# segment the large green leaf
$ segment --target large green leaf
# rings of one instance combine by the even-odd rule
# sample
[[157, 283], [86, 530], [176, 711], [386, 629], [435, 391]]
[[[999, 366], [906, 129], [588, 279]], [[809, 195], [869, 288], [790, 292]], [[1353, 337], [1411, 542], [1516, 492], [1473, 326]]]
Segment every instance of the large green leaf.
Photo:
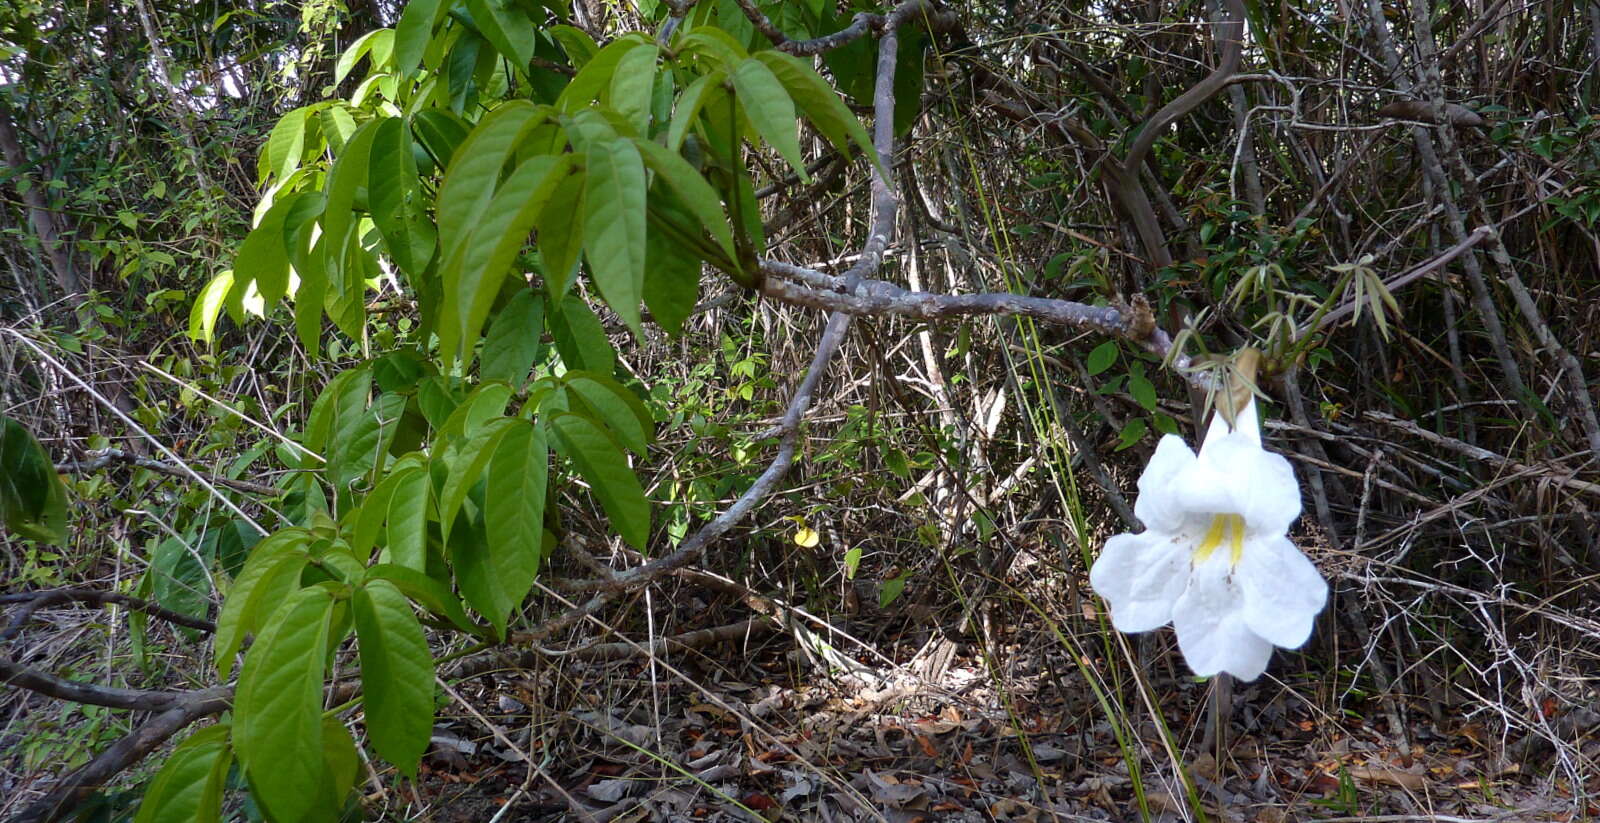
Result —
[[788, 92], [765, 63], [755, 58], [750, 58], [739, 64], [731, 76], [738, 100], [755, 129], [767, 143], [777, 150], [805, 183], [810, 181], [799, 145], [795, 109]]
[[572, 371], [563, 376], [563, 387], [569, 393], [577, 396], [597, 420], [601, 422], [621, 444], [642, 457], [653, 438], [654, 419], [641, 400], [608, 374], [580, 371]]
[[488, 422], [458, 446], [446, 452], [443, 456], [448, 466], [448, 472], [438, 500], [438, 515], [442, 533], [447, 541], [457, 513], [468, 494], [481, 477], [500, 441], [519, 421], [512, 418], [500, 418]]
[[411, 279], [419, 278], [435, 250], [434, 228], [423, 212], [424, 197], [413, 151], [413, 138], [406, 122], [396, 117], [382, 120], [376, 129], [370, 150], [368, 184], [371, 214], [392, 260]]
[[485, 116], [456, 150], [444, 177], [437, 200], [437, 216], [441, 247], [448, 258], [466, 240], [482, 218], [496, 190], [501, 172], [514, 149], [526, 133], [545, 119], [548, 109], [523, 100], [512, 100], [498, 107]]
[[347, 510], [353, 493], [352, 486], [365, 489], [371, 485], [366, 480], [381, 474], [389, 446], [406, 404], [406, 397], [395, 394], [382, 394], [370, 406], [348, 407], [336, 405], [328, 443], [325, 452], [329, 482], [334, 488], [336, 514]]
[[234, 284], [234, 275], [231, 269], [220, 273], [209, 281], [196, 298], [192, 307], [189, 320], [188, 335], [190, 339], [205, 342], [208, 346], [213, 343], [217, 319]]
[[587, 107], [600, 96], [601, 92], [609, 88], [623, 58], [634, 49], [653, 44], [649, 39], [638, 33], [630, 33], [610, 42], [587, 60], [557, 100], [555, 107], [562, 112], [572, 113]]
[[394, 70], [399, 77], [408, 78], [417, 68], [437, 23], [454, 3], [443, 0], [410, 0], [405, 6], [395, 30]]
[[[147, 573], [152, 579], [151, 593], [155, 602], [168, 609], [192, 617], [203, 618], [206, 614], [211, 593], [209, 567], [212, 557], [202, 552], [197, 546], [177, 535], [161, 541], [152, 553]], [[184, 634], [192, 639], [198, 639], [198, 632], [193, 629], [183, 629]], [[208, 546], [214, 550], [215, 544]]]
[[584, 250], [595, 282], [608, 304], [636, 333], [640, 333], [640, 303], [645, 270], [647, 223], [645, 169], [639, 151], [630, 140], [616, 139], [595, 144], [586, 156], [587, 168], [583, 233]]
[[807, 116], [820, 133], [842, 154], [848, 154], [850, 141], [854, 141], [866, 156], [877, 162], [876, 151], [866, 130], [845, 104], [834, 87], [814, 70], [809, 62], [776, 50], [766, 50], [755, 54], [752, 58], [764, 64], [785, 88], [792, 99]]
[[[662, 329], [675, 336], [680, 333], [684, 322], [693, 310], [699, 294], [701, 267], [701, 258], [676, 238], [669, 237], [656, 219], [652, 219], [647, 242], [647, 272], [643, 290], [643, 298], [655, 321]], [[660, 202], [652, 203], [653, 215], [666, 211]]]
[[48, 543], [65, 544], [66, 500], [64, 487], [43, 447], [21, 424], [0, 414], [0, 518], [7, 529], [16, 534]]
[[246, 634], [257, 630], [268, 616], [278, 608], [298, 584], [300, 573], [310, 558], [308, 550], [309, 534], [301, 529], [289, 529], [273, 533], [264, 539], [253, 549], [240, 574], [233, 583], [218, 617], [213, 640], [215, 661], [220, 679], [227, 680], [232, 672], [235, 656]]
[[572, 282], [582, 244], [581, 224], [583, 216], [586, 181], [584, 175], [572, 175], [565, 178], [552, 195], [537, 221], [538, 235], [538, 247], [541, 257], [547, 295], [551, 301], [560, 301], [565, 295]]
[[535, 220], [573, 167], [572, 157], [537, 156], [517, 168], [501, 187], [468, 241], [461, 245], [446, 267], [444, 273], [444, 306], [439, 326], [440, 350], [447, 358], [454, 355], [467, 362], [480, 330], [513, 261], [526, 242]]
[[520, 422], [499, 441], [487, 472], [484, 515], [489, 559], [499, 591], [499, 607], [490, 620], [503, 625], [507, 614], [526, 598], [537, 574], [541, 558], [548, 469], [548, 450], [543, 431], [530, 423]]
[[206, 727], [192, 734], [174, 749], [146, 790], [140, 803], [135, 823], [209, 823], [220, 819], [222, 793], [232, 759], [229, 743], [232, 727], [225, 723]]
[[360, 655], [367, 733], [378, 753], [397, 767], [403, 774], [415, 778], [418, 760], [428, 745], [433, 719], [433, 660], [425, 637], [406, 597], [390, 582], [376, 578], [354, 592], [352, 604]]
[[731, 262], [737, 263], [738, 257], [732, 233], [716, 190], [680, 155], [648, 140], [637, 138], [634, 142], [644, 161], [672, 191], [699, 223], [716, 241]]
[[252, 284], [259, 293], [266, 309], [270, 309], [287, 291], [290, 262], [289, 249], [286, 244], [286, 221], [299, 202], [308, 198], [322, 199], [319, 193], [303, 192], [288, 195], [277, 200], [240, 245], [234, 265], [235, 281], [233, 290], [238, 291]]
[[658, 49], [653, 43], [627, 51], [619, 61], [610, 83], [606, 98], [612, 108], [626, 118], [638, 134], [645, 135], [649, 133], [652, 97], [656, 75], [656, 61]]
[[467, 0], [466, 5], [478, 29], [502, 56], [511, 61], [518, 72], [526, 72], [532, 59], [537, 35], [533, 22], [517, 3], [509, 3], [504, 0]]
[[334, 74], [334, 85], [341, 84], [360, 59], [370, 53], [372, 57], [372, 72], [381, 71], [393, 51], [395, 32], [391, 29], [375, 29], [360, 37], [346, 49], [336, 62]]
[[531, 368], [543, 347], [541, 336], [544, 330], [544, 297], [529, 289], [520, 289], [497, 313], [486, 334], [480, 358], [480, 376], [486, 380], [502, 380], [519, 390], [526, 381]]
[[365, 414], [371, 389], [371, 371], [364, 366], [342, 372], [327, 383], [313, 405], [304, 440], [304, 446], [312, 452], [324, 455], [327, 481], [338, 487], [345, 478], [344, 460], [335, 460], [334, 450], [344, 448], [337, 441], [337, 436]]
[[387, 529], [386, 540], [391, 563], [425, 573], [427, 566], [427, 523], [432, 487], [428, 471], [422, 468], [414, 468], [398, 473], [386, 507]]
[[283, 605], [246, 655], [235, 696], [234, 745], [257, 800], [274, 820], [297, 821], [331, 816], [332, 782], [323, 767], [322, 689], [330, 618], [334, 603], [330, 591], [322, 585], [298, 591]]
[[650, 530], [650, 508], [637, 475], [630, 466], [622, 449], [603, 428], [583, 415], [567, 412], [559, 412], [548, 417], [545, 421], [559, 450], [572, 461], [578, 472], [589, 484], [609, 518], [613, 529], [631, 545], [640, 550], [646, 549]]
[[608, 374], [615, 369], [616, 354], [598, 318], [585, 302], [575, 295], [568, 295], [560, 302], [560, 310], [549, 312], [547, 319], [558, 352], [567, 367]]

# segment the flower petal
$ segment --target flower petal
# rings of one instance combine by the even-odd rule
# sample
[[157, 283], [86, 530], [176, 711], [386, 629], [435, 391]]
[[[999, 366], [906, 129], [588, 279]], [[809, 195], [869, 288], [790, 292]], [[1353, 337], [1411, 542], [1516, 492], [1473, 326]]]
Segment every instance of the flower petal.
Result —
[[1315, 618], [1326, 604], [1328, 586], [1313, 564], [1285, 537], [1269, 537], [1247, 541], [1240, 562], [1234, 571], [1234, 578], [1242, 595], [1242, 611], [1245, 623], [1253, 632], [1275, 645], [1286, 648], [1296, 648], [1305, 643], [1312, 630]]
[[1242, 515], [1252, 533], [1282, 535], [1300, 514], [1301, 502], [1299, 487], [1291, 465], [1280, 455], [1268, 452], [1242, 434], [1237, 432], [1207, 442], [1192, 466], [1173, 483], [1181, 508], [1197, 512], [1236, 513]]
[[1179, 436], [1169, 434], [1162, 437], [1138, 481], [1139, 494], [1135, 503], [1135, 514], [1147, 528], [1166, 531], [1176, 530], [1183, 521], [1186, 513], [1175, 496], [1172, 487], [1177, 479], [1192, 469], [1197, 459], [1195, 454]]
[[1255, 680], [1264, 671], [1272, 653], [1272, 644], [1255, 633], [1246, 625], [1240, 606], [1240, 593], [1231, 579], [1228, 562], [1219, 556], [1195, 568], [1190, 576], [1188, 587], [1171, 608], [1180, 648], [1189, 667], [1200, 677], [1226, 672], [1243, 681]]
[[1090, 571], [1090, 582], [1095, 591], [1110, 604], [1113, 625], [1120, 631], [1132, 633], [1153, 630], [1171, 621], [1172, 604], [1182, 592], [1187, 581], [1189, 546], [1175, 540], [1175, 534], [1149, 530], [1140, 534], [1119, 534], [1110, 538]]

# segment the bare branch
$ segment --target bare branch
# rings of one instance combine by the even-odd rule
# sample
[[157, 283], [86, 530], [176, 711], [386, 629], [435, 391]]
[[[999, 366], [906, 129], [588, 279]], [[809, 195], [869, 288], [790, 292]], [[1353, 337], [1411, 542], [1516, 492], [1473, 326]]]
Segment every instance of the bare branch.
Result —
[[272, 496], [284, 495], [284, 490], [273, 486], [202, 473], [187, 467], [183, 467], [134, 454], [115, 448], [107, 448], [88, 451], [86, 460], [56, 464], [55, 471], [63, 473], [79, 473], [96, 471], [115, 462], [123, 462], [169, 476], [187, 479], [202, 475], [212, 483], [251, 493]]
[[79, 602], [105, 606], [109, 604], [117, 604], [162, 620], [195, 629], [210, 632], [215, 630], [215, 625], [210, 621], [178, 613], [142, 599], [120, 593], [74, 588], [58, 589], [0, 595], [0, 605], [23, 604], [4, 631], [0, 631], [0, 643], [9, 642], [20, 628], [37, 610], [68, 602]]

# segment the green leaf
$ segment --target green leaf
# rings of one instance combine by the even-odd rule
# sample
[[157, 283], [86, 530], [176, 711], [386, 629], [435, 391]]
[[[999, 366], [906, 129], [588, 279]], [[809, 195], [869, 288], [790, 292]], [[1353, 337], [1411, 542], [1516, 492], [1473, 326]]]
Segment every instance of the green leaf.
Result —
[[189, 320], [188, 337], [193, 340], [202, 341], [209, 346], [214, 342], [216, 323], [226, 298], [234, 283], [234, 275], [232, 270], [225, 270], [210, 280], [197, 297], [192, 307]]
[[420, 63], [428, 42], [432, 37], [434, 27], [453, 3], [442, 0], [410, 0], [406, 5], [395, 29], [394, 71], [400, 77], [409, 78]]
[[1113, 451], [1121, 451], [1134, 445], [1142, 439], [1148, 430], [1148, 423], [1142, 418], [1133, 418], [1125, 424], [1119, 434], [1119, 442]]
[[557, 100], [554, 106], [560, 111], [571, 114], [585, 108], [597, 99], [602, 91], [609, 88], [623, 58], [630, 52], [640, 47], [653, 44], [641, 34], [630, 33], [610, 42], [585, 62]]
[[222, 794], [232, 757], [229, 745], [231, 725], [223, 723], [200, 729], [176, 746], [146, 790], [140, 803], [135, 823], [165, 823], [172, 821], [203, 823], [220, 820]]
[[680, 155], [648, 140], [635, 138], [634, 143], [647, 166], [665, 182], [728, 256], [728, 260], [737, 262], [739, 258], [727, 218], [716, 190]]
[[[361, 758], [354, 739], [349, 730], [337, 716], [329, 714], [322, 718], [322, 766], [327, 779], [325, 809], [315, 810], [325, 820], [333, 821], [336, 814], [347, 807], [347, 799], [360, 768]], [[340, 633], [348, 631], [347, 625]]]
[[[183, 615], [200, 618], [205, 617], [212, 591], [207, 568], [212, 558], [201, 554], [195, 547], [179, 537], [170, 537], [158, 544], [152, 555], [147, 573], [152, 579], [152, 599], [161, 606]], [[191, 639], [199, 639], [198, 630], [183, 628], [183, 633]]]
[[323, 766], [322, 689], [333, 597], [327, 588], [319, 586], [299, 590], [285, 603], [247, 654], [235, 695], [233, 741], [256, 798], [274, 820], [306, 820], [313, 811], [328, 804], [332, 786]]
[[523, 100], [512, 100], [498, 107], [485, 116], [456, 150], [444, 177], [437, 199], [437, 214], [440, 244], [447, 257], [456, 253], [457, 246], [466, 241], [483, 216], [496, 190], [501, 172], [512, 152], [527, 132], [547, 118], [549, 109]]
[[666, 143], [666, 148], [675, 152], [680, 150], [686, 137], [699, 119], [700, 112], [710, 100], [715, 99], [716, 93], [722, 91], [721, 84], [726, 76], [726, 72], [720, 68], [693, 81], [678, 97], [668, 129]]
[[440, 350], [447, 358], [455, 355], [466, 361], [475, 345], [484, 320], [499, 293], [508, 269], [526, 242], [535, 220], [571, 170], [573, 162], [570, 156], [552, 157], [538, 156], [524, 163], [510, 176], [492, 201], [481, 222], [446, 266], [443, 274], [445, 297], [439, 328]]
[[788, 92], [764, 62], [753, 57], [739, 64], [731, 76], [738, 100], [755, 129], [767, 143], [777, 150], [804, 182], [810, 182], [798, 140], [796, 115], [793, 102]]
[[566, 54], [570, 63], [577, 69], [581, 69], [600, 51], [596, 41], [585, 31], [569, 25], [555, 25], [545, 30], [561, 47]]
[[535, 46], [536, 32], [532, 21], [517, 5], [506, 3], [502, 0], [467, 0], [466, 6], [479, 30], [501, 55], [511, 61], [518, 72], [526, 72], [532, 59]]
[[537, 221], [538, 247], [542, 260], [546, 291], [550, 301], [561, 301], [571, 284], [582, 245], [582, 234], [580, 227], [583, 214], [586, 181], [584, 175], [570, 175], [563, 180], [552, 195]]
[[335, 512], [342, 512], [349, 507], [353, 488], [369, 488], [368, 480], [381, 474], [389, 446], [407, 402], [406, 397], [395, 394], [382, 394], [368, 407], [362, 408], [353, 414], [339, 414], [334, 418], [326, 453], [328, 478], [335, 491]]
[[217, 627], [213, 637], [214, 655], [219, 676], [224, 681], [228, 680], [234, 665], [234, 658], [246, 634], [256, 630], [298, 584], [300, 572], [309, 560], [309, 534], [299, 529], [289, 529], [277, 532], [265, 538], [253, 549], [240, 574], [233, 583], [216, 622]]
[[587, 418], [569, 411], [548, 416], [546, 424], [554, 435], [557, 448], [572, 461], [579, 473], [590, 485], [609, 518], [613, 529], [628, 543], [640, 551], [646, 549], [650, 531], [650, 508], [638, 478], [630, 466], [623, 451], [605, 430]]
[[489, 422], [501, 418], [512, 394], [510, 387], [501, 383], [486, 383], [477, 387], [451, 414], [438, 431], [436, 442], [442, 443], [462, 437], [473, 438]]
[[444, 616], [460, 629], [475, 636], [482, 636], [481, 627], [474, 623], [468, 618], [460, 600], [446, 583], [417, 570], [392, 564], [379, 564], [368, 569], [366, 580], [382, 579], [394, 584], [402, 593], [432, 613]]
[[543, 431], [529, 423], [515, 427], [500, 441], [489, 467], [485, 499], [486, 530], [493, 556], [509, 600], [519, 603], [530, 589], [540, 561], [548, 470], [548, 449]]
[[367, 732], [376, 751], [407, 776], [415, 779], [417, 764], [430, 739], [434, 710], [434, 662], [425, 637], [408, 600], [392, 583], [376, 578], [355, 591], [352, 602], [354, 622], [359, 644]]
[[427, 523], [432, 486], [428, 472], [420, 467], [398, 473], [386, 507], [387, 530], [386, 541], [390, 562], [423, 573], [427, 567], [426, 541], [428, 534]]
[[0, 518], [8, 530], [20, 536], [58, 545], [66, 544], [66, 505], [65, 489], [48, 455], [34, 437], [19, 422], [0, 414]]
[[1145, 375], [1143, 365], [1135, 362], [1130, 368], [1128, 387], [1130, 393], [1140, 406], [1147, 411], [1152, 411], [1156, 408], [1157, 398], [1155, 388]]
[[905, 572], [895, 577], [882, 582], [879, 591], [879, 608], [886, 608], [896, 600], [903, 592], [911, 572]]
[[447, 542], [456, 516], [467, 496], [482, 475], [501, 440], [519, 421], [512, 418], [499, 418], [490, 421], [458, 447], [445, 455], [448, 473], [439, 497], [438, 514], [442, 533]]
[[849, 109], [831, 84], [817, 73], [808, 62], [777, 50], [764, 50], [755, 54], [752, 58], [764, 64], [785, 88], [795, 104], [806, 114], [818, 131], [842, 154], [848, 155], [848, 142], [852, 140], [873, 163], [878, 163], [876, 151], [867, 132], [858, 119]]
[[528, 289], [520, 289], [499, 311], [488, 329], [480, 357], [480, 377], [486, 380], [503, 380], [519, 390], [527, 380], [531, 368], [543, 347], [541, 336], [544, 330], [544, 298]]
[[656, 323], [671, 335], [676, 336], [680, 333], [684, 322], [694, 309], [700, 288], [701, 263], [700, 257], [669, 237], [653, 219], [647, 239], [647, 269], [642, 296]]
[[470, 134], [472, 124], [446, 109], [426, 109], [414, 115], [412, 121], [412, 131], [426, 151], [441, 168], [447, 167], [453, 158], [455, 152]]
[[638, 149], [628, 140], [618, 139], [595, 144], [587, 155], [583, 244], [595, 283], [610, 306], [638, 335], [642, 334], [639, 308], [645, 272], [647, 224], [646, 211], [646, 179], [643, 161]]
[[393, 49], [395, 33], [393, 29], [376, 29], [358, 38], [336, 61], [333, 81], [335, 85], [341, 84], [359, 60], [369, 52], [373, 54], [373, 72], [379, 71]]
[[280, 181], [299, 168], [304, 150], [308, 115], [314, 110], [315, 106], [303, 106], [287, 113], [275, 124], [264, 146], [264, 169]]
[[1090, 376], [1101, 374], [1115, 363], [1119, 350], [1118, 344], [1114, 341], [1105, 341], [1095, 348], [1087, 358], [1087, 371]]
[[407, 124], [398, 118], [390, 118], [382, 121], [375, 131], [369, 155], [368, 185], [372, 219], [383, 239], [390, 258], [413, 281], [422, 274], [434, 252], [435, 242], [434, 229], [422, 210], [423, 193], [413, 152], [413, 139]]
[[574, 295], [567, 295], [560, 304], [560, 311], [550, 312], [547, 320], [559, 354], [567, 367], [605, 374], [614, 372], [616, 354], [598, 318], [583, 300]]
[[289, 251], [285, 244], [285, 219], [297, 200], [304, 197], [321, 196], [310, 193], [298, 193], [279, 199], [263, 216], [259, 224], [251, 230], [239, 247], [234, 266], [235, 287], [253, 284], [261, 296], [266, 308], [270, 309], [287, 290], [289, 266]]
[[652, 97], [656, 75], [656, 63], [658, 48], [652, 43], [628, 51], [622, 55], [612, 76], [606, 96], [610, 106], [630, 122], [638, 134], [645, 135], [649, 133]]
[[641, 400], [625, 387], [608, 375], [591, 372], [575, 371], [563, 375], [563, 387], [581, 401], [621, 444], [642, 457], [653, 438], [654, 419]]

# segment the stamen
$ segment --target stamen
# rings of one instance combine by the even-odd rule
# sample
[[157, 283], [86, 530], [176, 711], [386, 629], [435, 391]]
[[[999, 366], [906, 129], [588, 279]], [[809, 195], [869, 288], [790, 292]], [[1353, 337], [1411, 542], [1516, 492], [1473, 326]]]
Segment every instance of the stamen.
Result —
[[1228, 525], [1226, 519], [1228, 515], [1215, 514], [1206, 534], [1194, 553], [1193, 562], [1197, 564], [1205, 562], [1216, 548], [1221, 544]]
[[1204, 563], [1226, 538], [1229, 542], [1230, 554], [1230, 567], [1236, 567], [1243, 556], [1245, 524], [1244, 518], [1238, 514], [1215, 514], [1206, 533], [1193, 553], [1193, 562], [1197, 564]]

